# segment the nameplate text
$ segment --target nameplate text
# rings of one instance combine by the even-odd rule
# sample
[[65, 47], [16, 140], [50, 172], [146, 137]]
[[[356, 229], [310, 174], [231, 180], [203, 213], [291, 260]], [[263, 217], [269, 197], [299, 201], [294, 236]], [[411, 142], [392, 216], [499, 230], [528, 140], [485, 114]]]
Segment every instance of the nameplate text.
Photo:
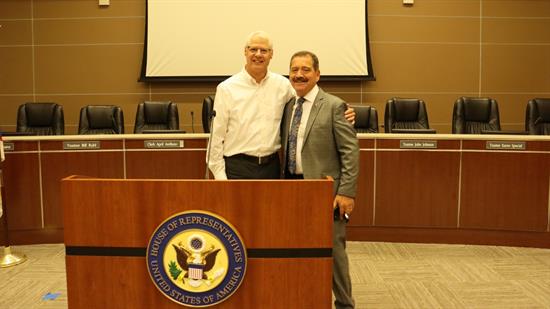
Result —
[[400, 148], [403, 149], [437, 149], [437, 141], [433, 140], [400, 140]]
[[486, 149], [491, 150], [525, 150], [526, 148], [526, 142], [503, 141], [487, 141], [486, 144]]
[[13, 151], [15, 150], [15, 146], [14, 143], [10, 142], [5, 142], [4, 141], [3, 146], [4, 151]]
[[184, 141], [182, 140], [148, 140], [144, 141], [144, 147], [148, 149], [169, 149], [184, 148]]
[[63, 144], [63, 149], [66, 150], [85, 150], [96, 149], [100, 149], [100, 141], [64, 141]]

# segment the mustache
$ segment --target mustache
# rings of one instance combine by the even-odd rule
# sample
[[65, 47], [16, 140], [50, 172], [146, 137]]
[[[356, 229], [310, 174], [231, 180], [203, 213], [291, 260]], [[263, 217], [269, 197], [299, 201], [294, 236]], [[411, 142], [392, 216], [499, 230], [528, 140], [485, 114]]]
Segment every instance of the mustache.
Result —
[[296, 82], [307, 82], [308, 80], [307, 78], [303, 77], [297, 77], [293, 78], [293, 81]]

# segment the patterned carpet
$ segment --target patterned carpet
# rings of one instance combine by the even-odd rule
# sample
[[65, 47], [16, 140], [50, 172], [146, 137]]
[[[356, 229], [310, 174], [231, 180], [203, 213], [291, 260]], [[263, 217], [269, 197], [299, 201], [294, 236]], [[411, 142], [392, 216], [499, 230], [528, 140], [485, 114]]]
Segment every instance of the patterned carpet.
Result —
[[[531, 308], [550, 308], [550, 250], [544, 249], [486, 246], [418, 244], [388, 243], [348, 242], [348, 251], [350, 258], [353, 287], [358, 309], [367, 308]], [[67, 301], [64, 262], [64, 248], [62, 244], [15, 246], [11, 250], [25, 253], [29, 261], [17, 266], [0, 269], [0, 308], [67, 308]]]

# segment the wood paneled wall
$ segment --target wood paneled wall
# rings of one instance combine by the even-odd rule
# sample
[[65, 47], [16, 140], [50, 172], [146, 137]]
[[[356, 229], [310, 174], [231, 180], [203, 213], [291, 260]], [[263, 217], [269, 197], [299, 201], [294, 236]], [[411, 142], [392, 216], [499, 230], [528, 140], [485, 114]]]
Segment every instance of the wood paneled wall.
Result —
[[[550, 0], [417, 0], [413, 6], [404, 6], [401, 0], [368, 0], [370, 47], [376, 80], [361, 82], [321, 82], [321, 86], [351, 103], [374, 105], [379, 111], [379, 120], [382, 125], [386, 99], [396, 96], [421, 98], [426, 101], [431, 126], [441, 133], [450, 133], [453, 102], [460, 96], [491, 96], [499, 101], [502, 127], [507, 130], [519, 130], [523, 128], [526, 102], [532, 97], [550, 97]], [[145, 0], [112, 0], [109, 7], [99, 7], [97, 0], [1, 0], [0, 6], [0, 130], [15, 131], [17, 106], [28, 101], [54, 101], [64, 106], [67, 135], [77, 132], [79, 108], [89, 104], [113, 104], [122, 106], [125, 114], [126, 132], [132, 132], [137, 102], [145, 100], [171, 100], [178, 103], [181, 128], [190, 132], [202, 132], [200, 114], [203, 97], [215, 92], [216, 83], [138, 83], [143, 49], [145, 14]], [[194, 126], [190, 113], [194, 114]], [[314, 17], [308, 22], [316, 23]], [[243, 57], [239, 52], [234, 57]]]

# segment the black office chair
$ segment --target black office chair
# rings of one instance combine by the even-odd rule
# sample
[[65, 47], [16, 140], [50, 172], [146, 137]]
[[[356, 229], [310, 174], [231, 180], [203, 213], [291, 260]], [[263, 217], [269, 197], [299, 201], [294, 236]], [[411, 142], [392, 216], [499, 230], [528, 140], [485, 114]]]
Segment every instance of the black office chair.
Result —
[[203, 101], [202, 110], [202, 121], [203, 131], [206, 133], [210, 133], [210, 128], [214, 103], [215, 97], [214, 95], [210, 95], [206, 97], [205, 97]]
[[169, 101], [161, 102], [145, 101], [145, 102], [138, 104], [136, 115], [134, 130], [134, 133], [143, 133], [144, 131], [161, 130], [179, 130], [179, 117], [177, 105]]
[[454, 134], [476, 134], [489, 133], [492, 131], [501, 131], [498, 104], [496, 100], [490, 98], [468, 97], [461, 97], [455, 102], [453, 111], [452, 132]]
[[384, 123], [384, 128], [386, 133], [435, 133], [435, 130], [429, 128], [429, 122], [424, 100], [413, 98], [399, 98], [395, 97], [387, 101], [385, 108]]
[[80, 112], [79, 130], [78, 134], [124, 134], [124, 123], [123, 112], [120, 107], [111, 105], [89, 105], [82, 108]]
[[376, 108], [371, 106], [363, 105], [354, 105], [350, 107], [352, 107], [356, 113], [354, 126], [358, 134], [359, 133], [378, 133], [378, 116]]
[[529, 101], [527, 105], [526, 111], [525, 130], [529, 132], [529, 134], [534, 135], [550, 135], [550, 98], [536, 98]]
[[19, 106], [17, 116], [17, 122], [16, 131], [20, 133], [27, 133], [35, 135], [64, 135], [64, 116], [63, 107], [55, 103], [46, 103], [36, 102], [34, 103], [26, 103]]

